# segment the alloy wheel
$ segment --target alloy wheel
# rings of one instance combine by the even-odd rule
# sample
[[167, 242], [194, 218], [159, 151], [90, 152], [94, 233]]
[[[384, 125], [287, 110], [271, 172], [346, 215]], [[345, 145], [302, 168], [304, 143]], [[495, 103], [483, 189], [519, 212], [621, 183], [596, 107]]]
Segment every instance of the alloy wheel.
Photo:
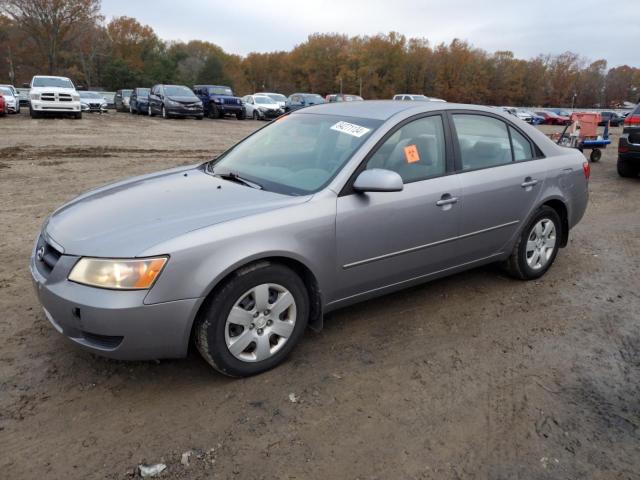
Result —
[[291, 292], [281, 285], [269, 283], [264, 283], [256, 286], [247, 291], [235, 302], [228, 315], [225, 326], [225, 342], [230, 353], [236, 358], [245, 362], [260, 362], [273, 356], [283, 347], [293, 333], [295, 326], [297, 314], [296, 302]]
[[526, 260], [529, 267], [534, 270], [540, 270], [546, 266], [553, 254], [556, 246], [556, 230], [554, 222], [548, 218], [541, 218], [534, 226], [531, 230], [527, 239], [526, 252]]

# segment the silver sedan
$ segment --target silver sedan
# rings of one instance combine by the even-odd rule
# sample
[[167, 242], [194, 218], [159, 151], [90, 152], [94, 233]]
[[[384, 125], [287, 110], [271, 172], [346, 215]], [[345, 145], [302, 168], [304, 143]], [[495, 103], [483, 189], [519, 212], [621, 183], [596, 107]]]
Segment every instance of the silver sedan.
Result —
[[285, 359], [308, 327], [320, 330], [324, 314], [340, 307], [485, 264], [499, 262], [515, 279], [539, 279], [552, 265], [560, 247], [566, 247], [570, 230], [581, 220], [587, 206], [589, 165], [578, 150], [561, 147], [516, 117], [486, 107], [430, 102], [367, 101], [334, 103], [302, 109], [262, 128], [211, 162], [133, 178], [87, 192], [55, 211], [46, 221], [35, 242], [30, 265], [38, 297], [53, 328], [87, 350], [117, 359], [149, 359], [185, 356], [192, 342], [209, 364], [224, 374], [245, 377], [273, 367]]

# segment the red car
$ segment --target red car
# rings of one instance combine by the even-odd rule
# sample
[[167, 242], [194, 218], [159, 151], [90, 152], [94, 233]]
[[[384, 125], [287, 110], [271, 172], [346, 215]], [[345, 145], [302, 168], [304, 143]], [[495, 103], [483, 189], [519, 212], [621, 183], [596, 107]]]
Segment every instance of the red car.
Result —
[[540, 116], [544, 118], [544, 124], [551, 125], [569, 125], [570, 121], [569, 117], [556, 114], [556, 113], [548, 111], [536, 111], [535, 113]]
[[5, 101], [4, 97], [0, 92], [0, 116], [4, 116], [7, 112], [7, 105]]

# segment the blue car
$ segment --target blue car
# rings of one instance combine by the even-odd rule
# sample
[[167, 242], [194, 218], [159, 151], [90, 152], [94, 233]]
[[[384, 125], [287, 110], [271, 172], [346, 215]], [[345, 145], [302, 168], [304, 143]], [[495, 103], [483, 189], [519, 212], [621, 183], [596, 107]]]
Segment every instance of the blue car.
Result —
[[135, 114], [148, 114], [149, 100], [148, 101], [150, 88], [135, 88], [131, 94], [129, 102], [129, 109], [130, 113]]

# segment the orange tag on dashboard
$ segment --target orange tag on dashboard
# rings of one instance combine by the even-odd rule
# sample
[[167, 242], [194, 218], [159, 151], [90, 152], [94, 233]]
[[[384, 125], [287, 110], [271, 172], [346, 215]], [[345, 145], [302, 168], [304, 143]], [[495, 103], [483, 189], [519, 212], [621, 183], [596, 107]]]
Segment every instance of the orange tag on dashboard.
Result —
[[416, 145], [409, 145], [405, 147], [404, 146], [404, 150], [405, 158], [407, 163], [414, 163], [420, 161], [420, 159], [418, 151]]

